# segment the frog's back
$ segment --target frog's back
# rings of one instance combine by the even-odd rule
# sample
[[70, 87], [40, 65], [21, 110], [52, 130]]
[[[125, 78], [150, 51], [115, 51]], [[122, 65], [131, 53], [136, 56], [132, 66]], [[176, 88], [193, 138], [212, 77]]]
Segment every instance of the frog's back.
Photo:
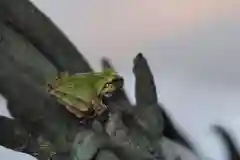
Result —
[[96, 73], [77, 73], [68, 78], [72, 79], [69, 81], [72, 81], [76, 86], [81, 87], [87, 86], [92, 88], [93, 90], [95, 85], [101, 78], [102, 78], [100, 74]]
[[100, 78], [97, 74], [89, 73], [76, 73], [78, 74], [64, 76], [64, 74], [61, 78], [59, 86], [60, 86], [59, 89], [60, 90], [71, 95], [76, 96], [79, 98], [85, 100], [83, 101], [91, 102], [92, 99], [96, 98], [97, 94], [97, 92], [94, 85]]

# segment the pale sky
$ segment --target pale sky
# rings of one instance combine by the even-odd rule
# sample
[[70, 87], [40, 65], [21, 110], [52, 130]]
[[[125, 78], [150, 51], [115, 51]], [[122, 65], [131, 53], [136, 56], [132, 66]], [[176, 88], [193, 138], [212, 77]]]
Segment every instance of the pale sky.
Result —
[[147, 59], [153, 71], [158, 88], [159, 101], [163, 103], [175, 120], [184, 130], [196, 144], [202, 154], [215, 160], [224, 160], [223, 146], [209, 128], [211, 124], [221, 124], [232, 130], [234, 135], [237, 136], [240, 145], [240, 102], [239, 98], [240, 94], [240, 72], [239, 68], [240, 48], [239, 44], [240, 38], [240, 0], [181, 0], [181, 2], [176, 0], [123, 0], [119, 1], [115, 0], [106, 0], [100, 1], [94, 0], [88, 1], [70, 0], [31, 0], [49, 16], [64, 32], [90, 62], [93, 67], [99, 70], [101, 56], [105, 56], [112, 60], [113, 63], [117, 70], [125, 77], [127, 90], [134, 103], [133, 92], [133, 88], [134, 78], [132, 74], [132, 58], [139, 52], [143, 52]]

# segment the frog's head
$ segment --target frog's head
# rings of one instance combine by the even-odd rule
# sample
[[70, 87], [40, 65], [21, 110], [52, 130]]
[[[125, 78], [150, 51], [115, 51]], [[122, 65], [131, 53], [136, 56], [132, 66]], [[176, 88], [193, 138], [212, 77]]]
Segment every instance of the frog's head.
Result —
[[110, 69], [105, 69], [104, 71], [100, 73], [102, 78], [96, 83], [97, 94], [101, 97], [104, 97], [108, 98], [112, 96], [115, 92], [123, 88], [124, 82], [123, 78], [117, 74], [114, 70]]

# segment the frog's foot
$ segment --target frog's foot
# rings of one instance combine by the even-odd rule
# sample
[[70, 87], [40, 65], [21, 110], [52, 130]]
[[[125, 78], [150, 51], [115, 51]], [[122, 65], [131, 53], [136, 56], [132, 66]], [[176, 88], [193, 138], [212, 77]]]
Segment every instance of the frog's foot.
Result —
[[107, 109], [107, 105], [105, 103], [104, 104], [102, 100], [100, 103], [103, 108], [106, 109]]
[[52, 159], [56, 154], [56, 152], [50, 152], [48, 155], [44, 154], [44, 155], [41, 153], [36, 152], [32, 154], [34, 157], [38, 158], [42, 158], [42, 160], [44, 156], [44, 159], [51, 160], [52, 160]]
[[51, 158], [57, 154], [56, 152], [50, 152], [50, 158]]
[[40, 144], [39, 148], [39, 152], [35, 153], [35, 156], [40, 157], [38, 156], [43, 157], [41, 156], [47, 157], [48, 160], [52, 160], [52, 157], [56, 155], [56, 152], [52, 151], [52, 149], [49, 143], [43, 143], [41, 144]]
[[41, 143], [39, 147], [40, 149], [41, 150], [46, 150], [50, 149], [50, 144], [48, 143], [42, 143], [42, 145]]

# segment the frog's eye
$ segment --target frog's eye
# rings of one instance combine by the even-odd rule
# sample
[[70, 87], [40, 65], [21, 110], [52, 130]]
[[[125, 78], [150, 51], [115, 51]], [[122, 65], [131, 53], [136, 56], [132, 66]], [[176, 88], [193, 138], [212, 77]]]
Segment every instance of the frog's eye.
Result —
[[108, 82], [105, 86], [106, 89], [112, 89], [114, 87], [113, 84], [109, 83]]
[[112, 86], [112, 84], [107, 83], [105, 86], [105, 88], [111, 88]]

